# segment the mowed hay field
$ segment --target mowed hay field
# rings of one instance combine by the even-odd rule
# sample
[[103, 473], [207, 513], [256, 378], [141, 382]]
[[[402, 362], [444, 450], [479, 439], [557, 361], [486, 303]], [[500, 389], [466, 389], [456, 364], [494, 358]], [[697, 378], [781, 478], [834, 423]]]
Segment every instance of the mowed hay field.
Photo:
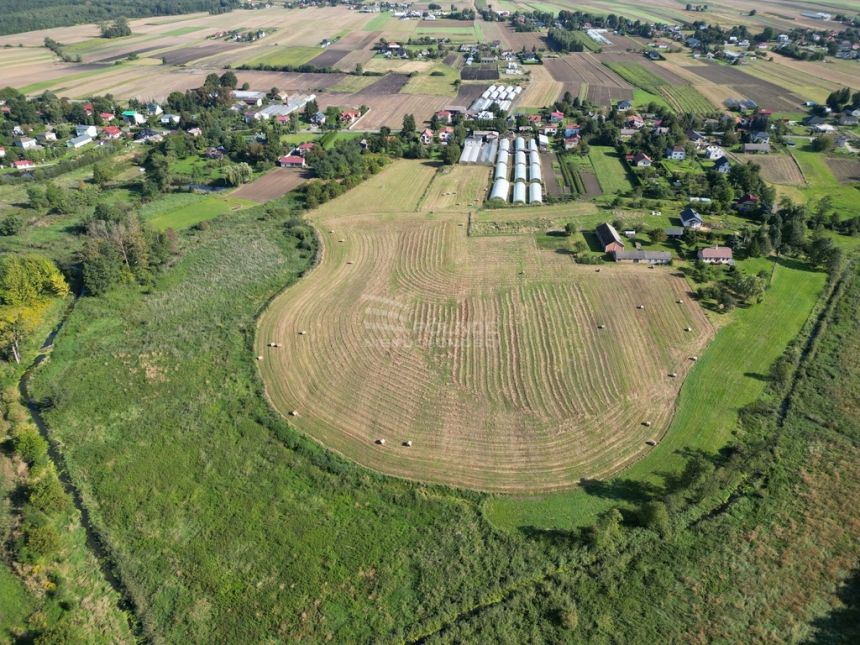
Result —
[[[687, 284], [667, 269], [607, 265], [600, 271], [573, 263], [568, 256], [538, 249], [533, 236], [467, 237], [467, 209], [461, 201], [485, 192], [487, 168], [458, 168], [443, 176], [426, 163], [402, 161], [309, 215], [321, 233], [321, 262], [307, 277], [274, 299], [259, 321], [255, 350], [270, 402], [300, 430], [367, 467], [397, 476], [501, 492], [547, 491], [572, 486], [582, 477], [606, 476], [648, 452], [648, 439], [659, 439], [669, 424], [679, 387], [692, 362], [688, 356], [700, 353], [714, 332], [700, 308], [687, 297]], [[465, 194], [452, 204], [449, 192]]]
[[761, 169], [760, 173], [762, 178], [768, 182], [776, 184], [794, 186], [804, 185], [806, 181], [795, 160], [791, 155], [784, 154], [757, 155], [737, 153], [730, 155], [740, 163], [752, 163], [758, 165]]

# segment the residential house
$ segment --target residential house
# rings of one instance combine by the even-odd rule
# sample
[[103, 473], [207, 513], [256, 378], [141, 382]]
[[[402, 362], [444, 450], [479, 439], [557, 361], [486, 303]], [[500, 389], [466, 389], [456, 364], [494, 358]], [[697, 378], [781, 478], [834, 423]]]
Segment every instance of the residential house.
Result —
[[642, 152], [637, 152], [633, 157], [633, 164], [637, 167], [650, 167], [652, 164], [652, 159], [646, 154]]
[[186, 131], [189, 135], [196, 138], [202, 135], [202, 129], [198, 127], [192, 127]]
[[667, 265], [671, 263], [672, 257], [669, 252], [661, 251], [654, 251], [637, 249], [628, 251], [622, 250], [618, 250], [611, 253], [615, 262], [632, 263], [637, 263], [653, 265]]
[[633, 108], [633, 103], [628, 100], [622, 100], [617, 103], [617, 111], [626, 111]]
[[82, 107], [84, 111], [87, 116], [92, 116], [94, 112], [94, 109], [92, 103], [84, 103]]
[[139, 131], [135, 137], [135, 141], [141, 143], [158, 142], [163, 139], [163, 134], [148, 128], [144, 128]]
[[681, 146], [675, 146], [666, 149], [665, 155], [667, 159], [678, 161], [683, 161], [686, 157], [686, 153], [685, 149]]
[[628, 128], [633, 128], [638, 130], [644, 127], [645, 123], [644, 119], [638, 114], [633, 114], [626, 118], [624, 122], [624, 126]]
[[347, 127], [351, 126], [354, 123], [359, 119], [361, 115], [360, 111], [356, 110], [345, 110], [340, 113], [340, 119], [343, 124]]
[[757, 154], [761, 153], [765, 154], [770, 152], [770, 148], [769, 143], [745, 143], [743, 146], [743, 152], [746, 153]]
[[639, 131], [634, 128], [621, 128], [619, 131], [619, 138], [622, 140], [628, 140]]
[[436, 116], [440, 123], [450, 124], [452, 120], [452, 113], [447, 110], [440, 110], [435, 113], [435, 117]]
[[67, 146], [72, 148], [77, 149], [92, 142], [93, 140], [91, 136], [87, 134], [82, 134], [71, 139], [67, 142]]
[[283, 156], [278, 159], [279, 165], [284, 168], [305, 168], [305, 161], [304, 157], [297, 155], [286, 155], [288, 156]]
[[599, 241], [601, 247], [605, 253], [611, 253], [624, 250], [624, 243], [615, 228], [610, 223], [602, 223], [595, 228], [595, 233]]
[[145, 108], [147, 115], [152, 116], [157, 116], [162, 115], [163, 111], [161, 107], [157, 102], [151, 102], [146, 104]]
[[316, 147], [316, 143], [312, 142], [305, 142], [298, 145], [294, 152], [300, 156], [304, 157], [312, 150]]
[[732, 249], [728, 247], [715, 246], [706, 248], [700, 249], [697, 254], [698, 259], [707, 264], [733, 264], [733, 253]]
[[558, 127], [555, 125], [545, 125], [543, 128], [543, 135], [548, 136], [555, 136], [558, 132]]
[[547, 136], [543, 134], [538, 134], [538, 144], [541, 151], [547, 151], [549, 147], [550, 142]]
[[96, 126], [92, 125], [87, 125], [76, 125], [75, 128], [76, 137], [87, 136], [93, 138], [97, 136], [97, 130]]
[[115, 115], [113, 113], [109, 112], [102, 112], [98, 114], [100, 118], [103, 122], [109, 122], [114, 120], [115, 119]]
[[224, 151], [223, 147], [219, 146], [220, 147], [211, 147], [207, 148], [204, 154], [208, 159], [217, 160], [223, 159], [224, 155]]
[[134, 110], [127, 110], [122, 112], [122, 117], [124, 120], [132, 125], [140, 125], [146, 122], [146, 118], [140, 113]]
[[581, 126], [578, 124], [568, 124], [564, 126], [563, 137], [570, 137], [580, 135], [581, 130]]
[[760, 207], [760, 200], [757, 195], [748, 193], [739, 198], [735, 203], [735, 208], [740, 212], [750, 212], [758, 210]]
[[325, 124], [326, 120], [326, 116], [324, 112], [318, 111], [312, 116], [311, 121], [314, 125], [321, 126]]
[[843, 114], [839, 119], [839, 124], [845, 126], [854, 126], [858, 125], [858, 117], [848, 114]]
[[57, 137], [55, 131], [48, 130], [44, 132], [37, 135], [37, 140], [43, 143], [53, 142], [57, 141]]
[[120, 128], [116, 126], [107, 126], [102, 129], [101, 136], [103, 139], [114, 140], [118, 139], [122, 136], [122, 132]]
[[579, 136], [573, 136], [575, 137], [564, 138], [563, 144], [565, 150], [571, 150], [576, 148], [579, 144], [581, 140]]
[[715, 161], [714, 169], [718, 172], [724, 174], [729, 172], [731, 168], [730, 160], [724, 156]]
[[718, 159], [725, 157], [725, 151], [720, 146], [711, 144], [713, 145], [708, 145], [705, 149], [705, 156], [711, 161], [715, 161]]
[[550, 119], [551, 123], [558, 123], [562, 122], [565, 116], [563, 112], [557, 111], [553, 111], [550, 115]]
[[425, 145], [429, 145], [433, 142], [434, 136], [433, 131], [427, 128], [421, 133], [420, 138], [421, 142]]
[[12, 165], [19, 170], [30, 169], [36, 166], [32, 160], [25, 159], [15, 161]]
[[770, 135], [766, 132], [761, 131], [757, 131], [750, 135], [750, 143], [764, 143], [769, 144], [770, 140]]
[[180, 116], [175, 114], [167, 113], [160, 116], [160, 124], [167, 126], [175, 126], [179, 124], [180, 120]]
[[443, 126], [438, 133], [439, 141], [443, 144], [447, 145], [449, 141], [453, 138], [454, 132], [454, 128], [450, 126]]
[[684, 228], [697, 229], [701, 228], [704, 223], [702, 216], [690, 206], [688, 206], [682, 210], [680, 214], [681, 223]]
[[37, 140], [30, 137], [21, 137], [15, 141], [16, 145], [24, 150], [34, 150], [38, 148]]

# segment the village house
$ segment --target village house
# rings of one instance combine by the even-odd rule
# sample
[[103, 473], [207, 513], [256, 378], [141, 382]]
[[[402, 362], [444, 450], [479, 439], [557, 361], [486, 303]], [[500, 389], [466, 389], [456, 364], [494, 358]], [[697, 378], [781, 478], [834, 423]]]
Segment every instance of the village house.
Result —
[[25, 159], [15, 161], [12, 165], [19, 170], [30, 169], [36, 166], [33, 161]]
[[34, 150], [38, 148], [38, 145], [36, 139], [29, 137], [21, 137], [15, 141], [16, 145], [17, 146], [24, 150]]
[[145, 108], [147, 115], [152, 116], [157, 116], [162, 115], [163, 111], [161, 107], [158, 103], [154, 102], [147, 103]]
[[438, 131], [438, 136], [439, 140], [442, 144], [447, 145], [449, 141], [453, 138], [454, 132], [454, 128], [450, 126], [445, 126]]
[[698, 259], [707, 264], [725, 264], [729, 265], [734, 263], [733, 258], [733, 253], [732, 249], [728, 247], [716, 246], [700, 249], [697, 254]]
[[637, 167], [650, 167], [652, 164], [652, 159], [646, 154], [642, 152], [639, 152], [634, 155], [632, 160], [634, 165]]
[[553, 123], [558, 123], [562, 122], [565, 116], [563, 112], [557, 111], [553, 111], [550, 115], [550, 121]]
[[447, 110], [440, 110], [435, 113], [435, 117], [436, 116], [440, 123], [446, 124], [450, 124], [452, 120], [452, 113]]
[[697, 229], [701, 228], [704, 222], [702, 216], [690, 206], [688, 206], [682, 210], [680, 214], [681, 223], [684, 228]]
[[340, 119], [344, 126], [348, 127], [352, 125], [356, 121], [360, 118], [361, 114], [358, 110], [345, 110], [340, 113]]
[[664, 230], [668, 238], [672, 238], [675, 239], [683, 237], [684, 231], [684, 226], [670, 226], [664, 229]]
[[294, 153], [304, 158], [308, 153], [316, 147], [316, 144], [313, 142], [305, 142], [300, 144], [295, 148]]
[[198, 127], [192, 127], [186, 131], [190, 136], [194, 137], [198, 137], [202, 135], [202, 129]]
[[115, 140], [121, 138], [122, 132], [120, 128], [116, 126], [107, 126], [102, 129], [101, 136], [104, 139], [111, 140]]
[[67, 146], [74, 149], [77, 149], [86, 145], [92, 143], [93, 139], [90, 135], [86, 134], [82, 134], [71, 139], [67, 142]]
[[113, 113], [109, 112], [102, 112], [98, 114], [100, 118], [103, 122], [109, 122], [114, 120], [115, 119], [115, 115]]
[[140, 113], [134, 110], [128, 110], [122, 112], [122, 117], [124, 120], [132, 125], [140, 125], [146, 122], [146, 118]]
[[557, 135], [558, 131], [558, 127], [555, 125], [545, 125], [542, 131], [545, 136], [553, 136]]
[[626, 118], [624, 122], [625, 127], [629, 128], [633, 128], [638, 130], [644, 127], [645, 123], [643, 118], [637, 114], [633, 114]]
[[318, 111], [312, 116], [311, 121], [314, 125], [321, 126], [325, 124], [326, 120], [326, 116], [324, 112]]
[[6, 154], [6, 150], [5, 147], [1, 146], [0, 147], [0, 158], [5, 158]]
[[305, 161], [304, 157], [297, 155], [286, 155], [288, 156], [283, 156], [278, 159], [279, 165], [283, 168], [305, 168]]
[[42, 133], [41, 133], [36, 137], [40, 142], [45, 143], [53, 142], [57, 141], [57, 136], [55, 132], [51, 130], [48, 130]]
[[617, 103], [617, 111], [625, 111], [631, 109], [633, 106], [632, 102], [628, 100], [622, 100]]
[[758, 196], [753, 194], [748, 193], [739, 198], [735, 203], [735, 208], [740, 212], [746, 213], [758, 210], [760, 206], [760, 201]]
[[721, 147], [717, 145], [712, 144], [705, 147], [705, 155], [709, 160], [714, 161], [725, 156], [725, 152]]
[[581, 140], [579, 136], [575, 136], [569, 137], [564, 138], [563, 144], [565, 150], [571, 150], [576, 148], [579, 144]]
[[180, 116], [175, 114], [166, 113], [160, 116], [160, 124], [167, 126], [175, 126], [179, 124], [180, 120]]
[[605, 253], [611, 253], [624, 250], [624, 243], [615, 228], [610, 223], [602, 223], [594, 230], [601, 247]]
[[420, 138], [422, 144], [427, 145], [432, 144], [434, 136], [432, 129], [427, 128], [421, 133]]
[[724, 174], [729, 172], [731, 168], [730, 160], [724, 155], [715, 161], [714, 169], [718, 172]]
[[570, 137], [580, 135], [581, 130], [581, 126], [578, 124], [568, 124], [564, 126], [563, 137]]
[[678, 161], [682, 161], [686, 159], [686, 154], [685, 149], [681, 146], [675, 146], [666, 149], [665, 155], [667, 159]]
[[84, 136], [88, 136], [91, 138], [97, 137], [97, 130], [96, 126], [90, 125], [75, 125], [75, 132], [77, 137]]

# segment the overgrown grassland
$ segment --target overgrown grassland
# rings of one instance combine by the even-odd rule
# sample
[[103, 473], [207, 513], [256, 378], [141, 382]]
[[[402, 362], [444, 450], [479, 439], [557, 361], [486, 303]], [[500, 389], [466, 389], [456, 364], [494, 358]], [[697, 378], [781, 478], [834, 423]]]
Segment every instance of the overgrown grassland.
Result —
[[833, 206], [847, 219], [857, 214], [857, 204], [860, 197], [860, 191], [855, 183], [840, 183], [834, 176], [830, 168], [827, 164], [825, 155], [806, 148], [802, 149], [794, 149], [790, 152], [797, 162], [808, 186], [799, 188], [808, 201], [812, 202], [828, 195], [832, 200]]
[[258, 642], [271, 639], [344, 642], [389, 637], [396, 640], [431, 629], [443, 617], [479, 603], [516, 579], [535, 576], [548, 564], [536, 558], [538, 547], [490, 530], [469, 496], [387, 480], [351, 465], [296, 435], [266, 407], [257, 378], [251, 347], [255, 315], [271, 295], [308, 268], [310, 258], [284, 230], [283, 219], [258, 219], [262, 207], [215, 221], [209, 230], [185, 241], [185, 256], [146, 294], [132, 288], [81, 301], [57, 341], [55, 352], [32, 386], [37, 396], [51, 406], [45, 413], [66, 451], [69, 469], [117, 557], [121, 571], [140, 604], [145, 625], [167, 641]]
[[627, 171], [616, 150], [609, 146], [591, 146], [589, 153], [590, 158], [599, 182], [604, 193], [613, 195], [627, 192], [632, 188], [629, 180]]
[[[676, 472], [683, 464], [683, 451], [696, 449], [711, 452], [721, 449], [732, 437], [738, 411], [761, 395], [765, 386], [769, 368], [800, 330], [810, 313], [825, 282], [825, 275], [785, 261], [775, 267], [772, 283], [762, 303], [733, 313], [734, 319], [722, 328], [690, 374], [682, 388], [675, 417], [666, 436], [649, 456], [622, 472], [616, 479], [660, 483], [666, 473]], [[508, 528], [531, 526], [551, 528], [567, 528], [589, 525], [600, 511], [625, 503], [623, 499], [593, 496], [580, 489], [529, 499], [501, 497], [490, 500], [484, 509], [494, 524]]]

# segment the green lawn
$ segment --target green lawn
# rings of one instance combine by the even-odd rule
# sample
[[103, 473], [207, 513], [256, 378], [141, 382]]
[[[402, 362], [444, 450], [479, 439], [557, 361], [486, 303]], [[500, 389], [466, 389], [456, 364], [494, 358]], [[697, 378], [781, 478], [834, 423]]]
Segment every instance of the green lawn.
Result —
[[174, 193], [163, 197], [141, 208], [141, 215], [152, 226], [156, 229], [161, 230], [172, 228], [177, 230], [186, 228], [203, 221], [210, 220], [229, 212], [249, 206], [252, 202], [225, 196], [204, 195], [193, 193]]
[[789, 149], [797, 162], [808, 184], [808, 187], [799, 187], [800, 192], [810, 201], [814, 202], [825, 196], [830, 196], [833, 201], [834, 207], [842, 213], [845, 218], [851, 217], [857, 214], [857, 206], [860, 199], [860, 191], [857, 183], [839, 183], [826, 162], [826, 156], [822, 153], [811, 151], [808, 146], [803, 146]]
[[650, 93], [640, 88], [635, 88], [634, 93], [633, 102], [636, 107], [644, 107], [653, 102], [660, 106], [670, 109], [673, 109], [662, 95]]
[[631, 189], [631, 185], [626, 168], [613, 147], [607, 146], [590, 146], [589, 156], [602, 189], [605, 194], [615, 194], [627, 192]]
[[401, 93], [451, 96], [455, 95], [457, 91], [453, 84], [459, 77], [459, 72], [450, 66], [443, 64], [437, 64], [429, 71], [420, 73], [410, 77], [406, 84], [401, 88]]
[[[661, 483], [664, 473], [677, 472], [684, 462], [678, 451], [689, 449], [713, 452], [728, 444], [735, 429], [738, 409], [758, 399], [764, 390], [769, 369], [800, 330], [809, 315], [826, 280], [826, 275], [786, 264], [779, 264], [775, 270], [773, 282], [762, 303], [749, 308], [736, 310], [730, 323], [723, 327], [701, 357], [683, 385], [674, 419], [666, 436], [648, 456], [622, 472], [615, 478]], [[485, 514], [497, 526], [510, 529], [527, 526], [567, 529], [592, 523], [598, 513], [623, 503], [616, 499], [589, 496], [582, 488], [534, 498], [492, 497], [485, 505]]]

